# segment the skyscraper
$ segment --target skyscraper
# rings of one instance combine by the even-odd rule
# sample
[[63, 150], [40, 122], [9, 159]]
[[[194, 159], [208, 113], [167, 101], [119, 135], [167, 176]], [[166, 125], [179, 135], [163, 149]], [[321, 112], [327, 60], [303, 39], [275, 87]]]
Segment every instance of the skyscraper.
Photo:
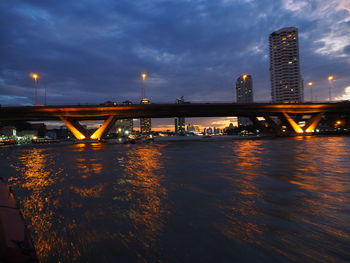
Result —
[[[248, 74], [244, 74], [237, 78], [236, 83], [236, 95], [237, 103], [252, 103], [253, 101], [253, 81], [252, 76]], [[248, 118], [244, 117], [239, 117], [238, 120], [238, 124], [241, 125], [248, 125], [250, 122]]]
[[[131, 133], [133, 132], [133, 120], [132, 118], [130, 119], [126, 119], [124, 120], [126, 124], [125, 126], [126, 126], [130, 134]], [[132, 103], [131, 101], [128, 100], [121, 102], [126, 105], [131, 105]]]
[[253, 101], [253, 83], [252, 76], [247, 74], [243, 75], [242, 75], [236, 79], [236, 89], [237, 103], [252, 103]]
[[270, 61], [271, 92], [272, 102], [303, 102], [303, 84], [300, 71], [300, 69], [298, 35], [298, 29], [294, 27], [289, 27], [287, 28], [283, 28], [270, 34], [269, 39]]
[[[185, 132], [185, 118], [183, 117], [176, 117], [174, 118], [175, 126], [175, 133], [180, 134]], [[181, 98], [177, 98], [175, 102], [177, 104], [183, 104], [184, 102], [184, 97], [182, 96]]]
[[[150, 133], [151, 131], [151, 118], [141, 118], [140, 121], [140, 129], [141, 133]], [[140, 103], [143, 104], [150, 104], [150, 100], [145, 98], [143, 98]]]

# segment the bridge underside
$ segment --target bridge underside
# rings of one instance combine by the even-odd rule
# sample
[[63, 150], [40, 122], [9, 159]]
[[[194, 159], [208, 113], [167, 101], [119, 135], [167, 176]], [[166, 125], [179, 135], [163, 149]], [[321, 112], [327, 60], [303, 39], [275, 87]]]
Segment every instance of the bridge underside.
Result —
[[[292, 116], [285, 112], [283, 113], [274, 115], [274, 116], [267, 115], [257, 116], [250, 116], [251, 121], [262, 130], [265, 131], [276, 134], [288, 134], [292, 133], [297, 134], [310, 133], [314, 132], [315, 129], [322, 118], [323, 112], [319, 113], [310, 114], [306, 115], [306, 119], [300, 115], [296, 115]], [[95, 132], [91, 133], [85, 128], [80, 124], [78, 119], [60, 117], [60, 120], [64, 123], [74, 136], [77, 140], [91, 139], [95, 139], [99, 140], [107, 134], [118, 118], [115, 116], [109, 116], [105, 118], [103, 123]], [[299, 126], [298, 120], [303, 120], [304, 124]]]
[[[260, 117], [250, 117], [251, 121], [257, 126], [261, 128], [262, 130], [279, 135], [284, 134], [297, 134], [310, 133], [314, 132], [322, 117], [324, 113], [323, 112], [319, 113], [311, 114], [303, 115], [305, 114], [291, 115], [285, 112], [281, 114], [276, 114], [275, 116], [271, 115], [266, 115]], [[261, 117], [265, 120], [261, 122]]]

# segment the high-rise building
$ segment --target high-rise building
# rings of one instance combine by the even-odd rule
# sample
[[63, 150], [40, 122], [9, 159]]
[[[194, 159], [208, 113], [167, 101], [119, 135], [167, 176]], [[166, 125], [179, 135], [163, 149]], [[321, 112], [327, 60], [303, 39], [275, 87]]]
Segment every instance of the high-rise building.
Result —
[[[183, 117], [176, 117], [174, 118], [175, 126], [175, 133], [180, 134], [185, 132], [185, 118]], [[177, 98], [175, 102], [177, 104], [183, 104], [184, 102], [184, 97], [182, 96], [181, 98]]]
[[303, 90], [303, 83], [300, 71], [299, 49], [298, 38], [298, 29], [294, 27], [290, 27], [286, 28], [283, 28], [270, 34], [269, 39], [270, 61], [271, 92], [272, 102], [302, 102], [304, 97]]
[[[239, 76], [236, 81], [236, 95], [237, 103], [252, 103], [253, 101], [253, 81], [252, 76], [248, 74], [244, 74], [244, 75]], [[245, 117], [238, 117], [238, 123], [241, 127], [241, 125], [246, 125], [250, 124], [250, 122], [249, 118]]]
[[133, 129], [133, 120], [131, 119], [119, 119], [118, 121], [117, 119], [114, 125], [113, 129], [111, 129], [111, 131], [119, 136], [127, 136], [132, 133]]
[[[119, 136], [127, 136], [133, 132], [133, 120], [132, 118], [130, 119], [120, 119], [116, 120], [112, 127], [110, 129], [109, 133], [111, 134], [115, 134]], [[122, 104], [128, 105], [132, 104], [132, 102], [127, 100], [125, 101], [123, 101]]]
[[247, 74], [243, 75], [242, 75], [236, 79], [236, 91], [237, 103], [252, 103], [253, 101], [253, 83], [252, 76]]
[[[151, 131], [151, 118], [141, 118], [140, 121], [140, 129], [141, 133], [150, 133]], [[149, 104], [151, 103], [149, 99], [143, 98], [140, 103], [143, 104]]]
[[[131, 118], [129, 119], [124, 119], [125, 126], [126, 128], [129, 132], [130, 133], [134, 132], [133, 131], [133, 119]], [[131, 105], [132, 103], [131, 101], [128, 100], [121, 102], [125, 105]]]

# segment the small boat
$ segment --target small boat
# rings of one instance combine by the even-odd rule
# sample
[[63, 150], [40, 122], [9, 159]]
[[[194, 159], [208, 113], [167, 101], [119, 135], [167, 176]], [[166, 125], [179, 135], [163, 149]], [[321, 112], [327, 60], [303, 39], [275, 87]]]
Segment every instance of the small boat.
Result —
[[0, 176], [0, 262], [14, 262], [18, 263], [27, 262], [38, 262], [35, 250], [23, 217], [21, 212], [18, 206], [11, 188], [7, 185]]

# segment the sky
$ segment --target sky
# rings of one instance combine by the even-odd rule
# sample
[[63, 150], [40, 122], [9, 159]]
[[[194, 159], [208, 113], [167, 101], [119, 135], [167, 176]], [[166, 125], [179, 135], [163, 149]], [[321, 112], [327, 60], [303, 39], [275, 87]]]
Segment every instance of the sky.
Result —
[[[313, 81], [314, 100], [328, 101], [328, 75], [334, 75], [332, 94], [333, 99], [340, 100], [350, 99], [350, 0], [176, 0], [172, 1], [158, 0], [86, 0], [82, 1], [62, 0], [1, 0], [0, 5], [0, 102], [1, 106], [20, 105], [32, 105], [34, 101], [34, 83], [29, 74], [36, 71], [39, 75], [38, 103], [44, 103], [44, 92], [46, 87], [47, 105], [87, 103], [98, 104], [108, 100], [119, 102], [129, 100], [138, 103], [141, 96], [141, 87], [145, 84], [146, 96], [154, 103], [173, 103], [179, 96], [184, 96], [186, 101], [197, 102], [230, 102], [235, 100], [234, 82], [240, 74], [252, 74], [253, 80], [254, 100], [264, 102], [271, 100], [268, 47], [268, 37], [270, 33], [284, 27], [294, 26], [299, 29], [301, 72], [305, 82]], [[227, 118], [190, 119], [194, 124], [224, 126], [232, 120]], [[154, 120], [155, 126], [172, 125], [172, 120]], [[305, 100], [310, 101], [310, 88], [305, 84]], [[145, 71], [149, 76], [143, 85], [140, 76]]]

